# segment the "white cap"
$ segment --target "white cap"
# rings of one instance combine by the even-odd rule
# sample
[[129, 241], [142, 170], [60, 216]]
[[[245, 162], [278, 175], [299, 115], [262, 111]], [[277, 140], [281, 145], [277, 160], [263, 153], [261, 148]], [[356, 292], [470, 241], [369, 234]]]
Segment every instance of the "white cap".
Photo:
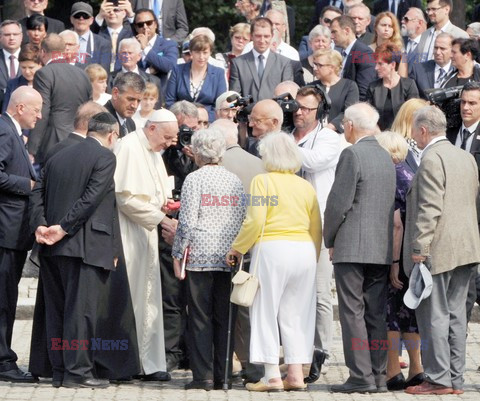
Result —
[[177, 119], [175, 115], [170, 111], [166, 109], [162, 108], [161, 109], [155, 110], [148, 119], [148, 121], [153, 122], [177, 122]]
[[429, 297], [432, 291], [432, 277], [430, 272], [426, 266], [422, 263], [416, 263], [414, 266], [410, 276], [409, 283], [409, 287], [405, 294], [403, 299], [406, 306], [411, 309], [416, 309], [419, 305], [423, 299], [425, 299]]

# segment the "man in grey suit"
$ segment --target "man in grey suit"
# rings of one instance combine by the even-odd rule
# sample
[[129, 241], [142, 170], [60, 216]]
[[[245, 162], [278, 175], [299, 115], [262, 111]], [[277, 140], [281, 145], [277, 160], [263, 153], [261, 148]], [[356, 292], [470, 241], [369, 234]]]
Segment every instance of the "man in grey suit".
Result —
[[396, 178], [395, 170], [391, 157], [378, 143], [374, 136], [379, 115], [373, 107], [365, 103], [358, 103], [346, 109], [344, 116], [344, 130], [346, 140], [353, 145], [343, 150], [336, 168], [335, 179], [327, 201], [324, 217], [324, 241], [334, 265], [336, 286], [338, 295], [339, 311], [345, 359], [350, 374], [345, 384], [331, 386], [331, 391], [345, 393], [386, 392], [387, 338], [385, 316], [386, 293], [389, 268], [392, 262], [393, 219]]
[[272, 23], [269, 19], [262, 17], [258, 17], [251, 23], [251, 34], [253, 45], [253, 49], [249, 52], [232, 60], [229, 84], [230, 90], [238, 92], [243, 96], [252, 95], [254, 103], [259, 100], [272, 98], [274, 93], [275, 87], [281, 82], [294, 79], [291, 60], [270, 50], [273, 34], [273, 27]]
[[435, 106], [426, 106], [414, 112], [412, 135], [422, 152], [422, 159], [407, 195], [407, 206], [403, 255], [405, 274], [410, 275], [414, 263], [425, 262], [432, 276], [433, 286], [431, 296], [421, 301], [416, 311], [419, 333], [422, 339], [422, 361], [427, 379], [420, 385], [406, 388], [408, 394], [463, 394], [466, 345], [466, 304], [469, 282], [475, 267], [480, 261], [480, 241], [477, 220], [478, 171], [474, 158], [468, 153], [451, 144], [445, 136], [446, 126], [446, 116]]
[[49, 34], [42, 42], [41, 48], [42, 61], [45, 66], [36, 72], [32, 86], [41, 94], [43, 99], [42, 118], [30, 133], [28, 144], [29, 153], [34, 155], [36, 163], [43, 164], [45, 155], [54, 145], [67, 137], [69, 133], [73, 131], [73, 121], [78, 107], [90, 99], [92, 94], [92, 87], [89, 79], [85, 72], [78, 67], [70, 65], [62, 58], [54, 58], [65, 52], [65, 42], [58, 34]]
[[469, 38], [469, 35], [463, 30], [452, 24], [449, 18], [450, 11], [452, 10], [452, 0], [427, 0], [427, 7], [426, 9], [428, 17], [433, 26], [426, 30], [422, 35], [415, 51], [416, 55], [415, 55], [417, 62], [427, 61], [433, 59], [433, 50], [436, 38], [441, 32], [445, 32], [451, 34], [453, 38]]

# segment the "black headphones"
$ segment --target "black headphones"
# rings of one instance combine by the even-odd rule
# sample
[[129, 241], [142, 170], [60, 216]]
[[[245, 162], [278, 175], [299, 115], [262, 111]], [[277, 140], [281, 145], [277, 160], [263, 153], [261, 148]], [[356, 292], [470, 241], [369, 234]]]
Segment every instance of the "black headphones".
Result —
[[319, 84], [313, 85], [306, 85], [305, 87], [313, 88], [321, 97], [321, 100], [318, 105], [316, 115], [316, 119], [320, 121], [320, 122], [327, 118], [331, 107], [331, 100], [328, 94], [323, 86]]

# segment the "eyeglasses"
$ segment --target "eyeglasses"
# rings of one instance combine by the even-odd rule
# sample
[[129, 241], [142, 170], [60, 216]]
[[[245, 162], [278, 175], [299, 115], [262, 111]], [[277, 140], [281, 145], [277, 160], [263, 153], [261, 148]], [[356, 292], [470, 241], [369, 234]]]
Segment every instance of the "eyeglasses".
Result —
[[146, 26], [151, 27], [155, 21], [155, 20], [151, 19], [153, 20], [149, 20], [140, 22], [136, 22], [135, 25], [138, 29], [140, 29], [144, 27], [144, 25], [148, 25]]
[[407, 23], [411, 21], [415, 21], [419, 19], [415, 18], [410, 18], [406, 16], [402, 18], [402, 21], [408, 22]]
[[303, 106], [299, 104], [299, 109], [297, 109], [303, 113], [303, 114], [307, 114], [312, 111], [315, 110], [317, 110], [317, 107], [312, 108], [310, 107]]
[[238, 108], [234, 107], [232, 108], [228, 107], [226, 108], [222, 108], [219, 110], [225, 113], [234, 114], [238, 111]]
[[314, 67], [317, 68], [321, 68], [327, 66], [331, 66], [331, 64], [323, 64], [315, 62], [313, 62]]
[[91, 16], [86, 13], [81, 12], [76, 14], [72, 17], [75, 19], [82, 19], [86, 20], [90, 18]]
[[114, 134], [118, 139], [120, 135], [119, 136], [119, 132], [114, 130], [114, 131], [111, 132]]
[[332, 21], [332, 19], [328, 18], [322, 18], [323, 22], [327, 24], [330, 24]]
[[261, 123], [266, 120], [271, 120], [274, 118], [265, 117], [267, 118], [253, 118], [250, 114], [248, 117], [248, 121], [253, 124], [257, 124]]
[[426, 7], [426, 11], [427, 13], [431, 12], [435, 12], [434, 13], [441, 9], [442, 8], [446, 7], [444, 6], [439, 6], [441, 7], [427, 8]]

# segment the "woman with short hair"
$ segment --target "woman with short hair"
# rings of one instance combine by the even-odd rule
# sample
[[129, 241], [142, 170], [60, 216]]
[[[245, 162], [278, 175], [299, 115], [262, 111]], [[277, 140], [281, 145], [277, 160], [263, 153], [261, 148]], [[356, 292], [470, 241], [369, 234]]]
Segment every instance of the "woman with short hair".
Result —
[[40, 49], [43, 39], [47, 36], [48, 24], [48, 19], [44, 15], [38, 14], [33, 14], [26, 19], [26, 31], [28, 38], [28, 42], [34, 45]]
[[331, 49], [331, 33], [328, 27], [321, 25], [316, 25], [310, 32], [308, 36], [308, 41], [309, 45], [312, 50], [312, 54], [305, 58], [300, 61], [302, 65], [304, 73], [304, 79], [307, 84], [315, 80], [314, 69], [314, 58], [313, 54], [318, 50]]
[[[234, 256], [239, 259], [252, 248], [251, 272], [255, 270], [259, 281], [259, 288], [250, 310], [251, 331], [250, 348], [250, 362], [257, 364], [264, 364], [266, 374], [258, 383], [247, 383], [246, 388], [250, 391], [264, 392], [288, 390], [305, 390], [302, 364], [311, 364], [313, 355], [316, 306], [316, 267], [321, 245], [321, 218], [316, 192], [310, 183], [295, 174], [302, 166], [301, 155], [293, 139], [283, 132], [267, 134], [260, 142], [259, 150], [264, 166], [268, 173], [257, 175], [252, 181], [250, 189], [251, 199], [260, 199], [260, 202], [251, 203], [248, 207], [246, 219], [227, 257]], [[280, 336], [282, 341], [285, 362], [288, 366], [288, 375], [282, 382], [279, 367]]]
[[90, 64], [84, 69], [88, 76], [92, 85], [92, 100], [97, 103], [103, 106], [111, 99], [111, 94], [106, 93], [107, 83], [107, 71], [99, 64]]

